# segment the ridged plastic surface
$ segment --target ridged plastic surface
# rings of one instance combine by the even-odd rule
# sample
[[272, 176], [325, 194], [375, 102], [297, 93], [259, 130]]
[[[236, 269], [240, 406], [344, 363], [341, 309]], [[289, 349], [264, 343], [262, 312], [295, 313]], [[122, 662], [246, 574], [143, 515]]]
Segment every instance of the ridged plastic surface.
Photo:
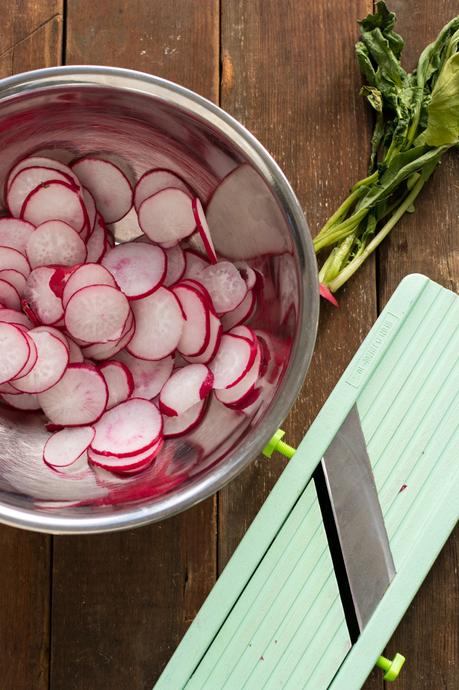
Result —
[[[347, 369], [281, 477], [155, 687], [159, 690], [272, 690], [321, 689], [358, 690], [405, 611], [458, 518], [459, 472], [459, 298], [423, 276], [413, 275], [402, 282]], [[351, 647], [316, 495], [310, 476], [353, 403], [357, 402], [397, 571], [397, 575], [357, 643]]]

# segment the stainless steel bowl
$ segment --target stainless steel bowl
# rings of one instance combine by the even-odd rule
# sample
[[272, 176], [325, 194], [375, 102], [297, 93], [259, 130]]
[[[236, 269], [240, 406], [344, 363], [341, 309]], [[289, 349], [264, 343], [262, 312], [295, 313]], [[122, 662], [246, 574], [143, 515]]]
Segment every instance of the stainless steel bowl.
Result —
[[[0, 82], [0, 184], [11, 166], [23, 156], [39, 153], [67, 160], [90, 151], [110, 152], [126, 163], [137, 179], [149, 167], [158, 166], [179, 170], [206, 203], [219, 186], [218, 204], [213, 213], [217, 249], [260, 269], [265, 278], [253, 327], [258, 329], [270, 360], [260, 397], [246, 413], [235, 412], [213, 403], [201, 428], [183, 439], [168, 442], [157, 463], [143, 475], [126, 480], [88, 469], [82, 477], [56, 477], [42, 464], [41, 453], [46, 436], [41, 415], [0, 408], [0, 521], [18, 527], [54, 533], [91, 533], [130, 528], [179, 513], [218, 490], [255, 458], [287, 414], [299, 390], [309, 364], [315, 342], [318, 314], [318, 287], [315, 257], [303, 212], [286, 178], [269, 154], [247, 130], [217, 106], [185, 88], [147, 74], [107, 67], [80, 66], [45, 69], [18, 75]], [[139, 232], [131, 218], [116, 224], [114, 231], [120, 241]]]

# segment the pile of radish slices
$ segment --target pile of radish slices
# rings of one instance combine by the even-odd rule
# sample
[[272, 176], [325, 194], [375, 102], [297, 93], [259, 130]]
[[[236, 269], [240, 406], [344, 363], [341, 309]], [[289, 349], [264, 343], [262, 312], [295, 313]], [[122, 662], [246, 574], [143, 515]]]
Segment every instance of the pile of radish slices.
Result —
[[[46, 157], [27, 157], [15, 165], [7, 176], [4, 198], [10, 215], [0, 219], [0, 392], [3, 402], [20, 410], [42, 410], [48, 419], [47, 429], [53, 433], [44, 446], [43, 460], [54, 472], [74, 473], [91, 466], [126, 476], [141, 471], [152, 463], [166, 439], [180, 436], [195, 428], [204, 417], [210, 395], [233, 410], [250, 411], [259, 397], [270, 350], [247, 324], [254, 313], [264, 278], [246, 263], [235, 264], [217, 257], [201, 201], [176, 173], [162, 169], [148, 170], [135, 185], [122, 163], [89, 154], [67, 165]], [[130, 242], [116, 245], [110, 227], [134, 208], [143, 235]]]

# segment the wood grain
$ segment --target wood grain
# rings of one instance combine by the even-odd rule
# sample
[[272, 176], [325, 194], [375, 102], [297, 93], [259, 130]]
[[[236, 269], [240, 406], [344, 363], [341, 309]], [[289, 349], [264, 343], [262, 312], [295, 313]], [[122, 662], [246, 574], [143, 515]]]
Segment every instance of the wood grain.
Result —
[[[161, 524], [119, 534], [84, 538], [56, 538], [54, 552], [51, 690], [106, 690], [146, 689], [151, 687], [204, 600], [216, 578], [216, 499], [212, 498], [182, 515]], [[218, 1], [208, 0], [199, 3], [128, 0], [96, 3], [92, 0], [71, 0], [68, 4], [66, 61], [71, 64], [84, 63], [115, 65], [142, 70], [177, 81], [214, 100], [218, 94]]]
[[[2, 565], [0, 569], [0, 686], [6, 690], [44, 690], [48, 688], [49, 665], [49, 622], [51, 537], [0, 526], [0, 558]], [[1, 8], [2, 19], [0, 23], [0, 77], [5, 77], [18, 72], [60, 64], [62, 45], [62, 0], [40, 0], [26, 2], [3, 0]]]
[[[378, 259], [379, 302], [382, 309], [401, 278], [409, 273], [421, 272], [456, 292], [459, 286], [459, 156], [454, 152], [446, 156], [416, 204], [416, 213], [405, 216], [380, 248]], [[457, 579], [459, 530], [447, 544], [388, 646], [389, 653], [402, 652], [407, 658], [406, 667], [398, 683], [399, 690], [430, 690], [434, 688], [451, 689], [459, 687], [458, 651], [459, 647], [459, 592]], [[459, 12], [457, 0], [447, 0], [441, 3], [426, 0], [410, 3], [403, 0], [391, 0], [391, 8], [398, 14], [397, 28], [405, 39], [404, 64], [409, 70], [415, 66], [419, 54], [426, 44], [432, 41], [445, 23]]]

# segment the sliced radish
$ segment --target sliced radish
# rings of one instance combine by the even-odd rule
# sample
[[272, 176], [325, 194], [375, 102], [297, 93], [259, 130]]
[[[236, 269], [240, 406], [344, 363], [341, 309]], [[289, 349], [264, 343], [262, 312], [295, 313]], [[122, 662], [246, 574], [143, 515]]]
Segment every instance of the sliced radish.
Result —
[[144, 200], [138, 210], [139, 224], [145, 234], [152, 240], [156, 242], [177, 242], [193, 233], [196, 225], [189, 195], [179, 188], [167, 188]]
[[76, 230], [66, 223], [58, 220], [50, 220], [38, 226], [30, 238], [27, 245], [27, 257], [32, 268], [53, 264], [57, 264], [65, 266], [72, 266], [79, 263], [83, 263], [86, 259], [87, 253], [86, 246]]
[[222, 335], [222, 326], [218, 317], [211, 312], [210, 315], [209, 342], [205, 350], [202, 354], [195, 356], [186, 356], [185, 359], [190, 363], [197, 363], [208, 364], [215, 356], [219, 347]]
[[100, 372], [93, 366], [88, 364], [70, 364], [60, 381], [54, 386], [38, 396], [41, 407], [50, 421], [54, 424], [73, 427], [91, 424], [97, 421], [105, 410], [108, 398], [108, 390], [104, 379]]
[[60, 331], [58, 329], [51, 326], [40, 326], [33, 328], [33, 333], [47, 333], [52, 335], [59, 340], [64, 346], [67, 350], [70, 355], [70, 349], [69, 340], [66, 335], [65, 335]]
[[12, 384], [15, 388], [21, 392], [35, 394], [41, 393], [47, 390], [56, 384], [62, 377], [69, 363], [69, 355], [68, 348], [54, 334], [44, 331], [36, 331], [32, 329], [28, 334], [33, 340], [37, 349], [37, 359], [34, 366], [28, 374], [19, 378], [15, 378]]
[[158, 441], [162, 434], [162, 420], [161, 415], [157, 408], [152, 402], [139, 398], [131, 398], [108, 411], [104, 414], [95, 426], [95, 436], [90, 448], [97, 453], [105, 456], [114, 455], [121, 458], [131, 457], [143, 452], [150, 448]]
[[15, 287], [9, 282], [5, 280], [0, 278], [0, 301], [6, 308], [14, 310], [19, 310], [21, 307], [21, 297], [19, 293]]
[[82, 351], [80, 347], [69, 337], [67, 337], [67, 341], [69, 345], [69, 363], [80, 363], [84, 361], [84, 356]]
[[190, 432], [201, 422], [207, 407], [207, 400], [205, 399], [198, 402], [183, 413], [176, 416], [164, 416], [163, 421], [164, 424], [163, 431], [165, 438], [173, 438], [178, 437]]
[[9, 269], [16, 270], [23, 274], [27, 278], [29, 275], [31, 270], [30, 265], [25, 255], [21, 252], [13, 248], [0, 246], [0, 270], [5, 270]]
[[14, 269], [4, 269], [0, 271], [0, 279], [4, 280], [12, 285], [16, 289], [20, 296], [21, 296], [24, 289], [26, 283], [26, 279], [23, 274], [18, 271]]
[[185, 271], [186, 265], [184, 252], [183, 251], [179, 244], [177, 244], [171, 248], [165, 250], [167, 258], [167, 272], [163, 282], [166, 287], [168, 287], [179, 281], [182, 277]]
[[209, 266], [209, 262], [202, 256], [198, 253], [189, 249], [184, 252], [185, 256], [186, 264], [185, 273], [184, 271], [183, 279], [198, 279], [202, 271]]
[[134, 473], [144, 469], [149, 466], [161, 450], [163, 443], [162, 437], [160, 437], [153, 446], [141, 453], [135, 454], [134, 456], [122, 457], [115, 455], [103, 455], [90, 448], [88, 452], [88, 457], [91, 464], [95, 466], [111, 472], [126, 474]]
[[74, 186], [72, 179], [67, 174], [59, 172], [57, 170], [47, 167], [35, 167], [24, 168], [17, 174], [10, 184], [7, 195], [7, 204], [10, 211], [13, 216], [19, 217], [24, 201], [33, 190], [44, 183], [51, 181], [59, 181]]
[[71, 168], [81, 182], [91, 193], [95, 201], [97, 209], [102, 215], [107, 223], [112, 223], [118, 221], [129, 212], [133, 202], [133, 192], [129, 181], [119, 167], [110, 161], [104, 160], [89, 156], [86, 156], [72, 163]]
[[87, 218], [82, 199], [75, 186], [57, 180], [53, 180], [38, 186], [28, 195], [21, 209], [21, 218], [37, 226], [49, 220], [62, 220], [77, 230], [82, 230]]
[[247, 262], [241, 261], [235, 263], [235, 265], [239, 271], [240, 274], [247, 286], [247, 289], [250, 290], [254, 288], [256, 284], [257, 280], [257, 274]]
[[218, 261], [210, 232], [201, 202], [198, 197], [193, 197], [192, 206], [195, 220], [198, 231], [200, 237], [209, 260], [213, 265]]
[[181, 308], [177, 299], [169, 289], [161, 287], [149, 296], [131, 303], [136, 325], [135, 333], [127, 348], [132, 355], [144, 359], [155, 360], [162, 359], [174, 351], [177, 346], [183, 331], [184, 321]]
[[78, 265], [72, 266], [53, 266], [53, 272], [49, 280], [49, 286], [52, 291], [58, 298], [62, 299], [64, 289], [66, 284], [68, 280], [72, 274], [76, 269]]
[[108, 395], [107, 410], [112, 408], [120, 403], [125, 401], [132, 396], [134, 389], [134, 381], [132, 373], [126, 365], [119, 361], [108, 361], [101, 364], [99, 368], [106, 382], [108, 390]]
[[231, 409], [242, 411], [242, 410], [247, 411], [247, 408], [253, 405], [258, 401], [262, 392], [262, 387], [253, 385], [245, 395], [244, 395], [234, 403], [224, 403]]
[[224, 389], [233, 387], [248, 373], [254, 362], [257, 351], [256, 344], [239, 336], [230, 333], [222, 336], [221, 342], [216, 356], [208, 366], [214, 375], [214, 381], [213, 385], [215, 389]]
[[222, 324], [225, 331], [227, 331], [249, 320], [255, 310], [257, 301], [256, 300], [256, 295], [254, 290], [249, 290], [246, 296], [240, 304], [233, 310], [224, 314], [222, 318]]
[[96, 218], [93, 230], [87, 241], [87, 252], [88, 254], [87, 258], [88, 262], [98, 263], [102, 258], [107, 248], [107, 232], [102, 218], [100, 214], [96, 214]]
[[95, 202], [94, 198], [91, 193], [87, 188], [83, 187], [82, 191], [82, 195], [84, 203], [86, 208], [88, 219], [88, 237], [93, 231], [96, 219], [96, 215], [97, 211]]
[[222, 404], [235, 405], [242, 403], [241, 402], [255, 386], [258, 380], [259, 376], [261, 357], [259, 349], [252, 366], [242, 379], [236, 385], [226, 389], [220, 389], [215, 391], [215, 395]]
[[121, 351], [116, 355], [116, 359], [125, 364], [131, 373], [134, 381], [134, 389], [132, 395], [135, 397], [151, 399], [158, 395], [172, 372], [174, 361], [171, 356], [155, 361], [149, 361], [137, 358], [133, 356], [126, 351]]
[[160, 409], [162, 413], [168, 416], [176, 416], [184, 413], [191, 407], [206, 397], [212, 388], [213, 384], [213, 375], [209, 368], [202, 364], [191, 364], [175, 371], [163, 387], [160, 394], [159, 403]]
[[[60, 161], [44, 156], [31, 156], [20, 160], [10, 171], [8, 174], [5, 190], [6, 193], [16, 176], [23, 170], [27, 168], [48, 168], [53, 169], [68, 176], [73, 183], [78, 187], [79, 183], [77, 178], [69, 167]], [[5, 193], [5, 199], [8, 194]]]
[[125, 243], [120, 244], [109, 250], [102, 260], [101, 264], [108, 269], [115, 279], [120, 288], [129, 299], [140, 299], [149, 295], [159, 288], [164, 279], [167, 269], [167, 261], [165, 253], [161, 248], [153, 245], [143, 245], [139, 243]]
[[29, 318], [23, 313], [18, 311], [2, 307], [0, 310], [0, 322], [13, 323], [13, 324], [25, 326], [27, 328], [32, 328], [33, 325]]
[[29, 343], [30, 339], [27, 336], [19, 327], [9, 323], [0, 323], [0, 383], [6, 382], [18, 375], [28, 362], [31, 348]]
[[47, 441], [43, 450], [43, 459], [45, 463], [54, 469], [59, 470], [75, 464], [88, 449], [95, 435], [95, 429], [91, 426], [82, 426], [82, 427], [62, 429], [53, 434]]
[[27, 280], [26, 286], [23, 293], [23, 309], [28, 308], [27, 316], [35, 316], [34, 320], [46, 325], [55, 324], [61, 319], [64, 313], [61, 300], [56, 295], [50, 287], [50, 280], [54, 273], [55, 268], [49, 267], [38, 267], [31, 272]]
[[108, 270], [99, 264], [95, 263], [88, 263], [76, 268], [68, 279], [65, 285], [62, 296], [62, 302], [65, 309], [70, 299], [76, 292], [84, 287], [88, 287], [92, 285], [108, 285], [116, 288], [116, 281]]
[[126, 331], [117, 342], [98, 343], [85, 347], [83, 351], [84, 356], [98, 361], [112, 358], [130, 343], [135, 332], [135, 326], [132, 314], [128, 318]]
[[72, 337], [91, 343], [98, 343], [116, 340], [120, 338], [130, 312], [129, 304], [124, 294], [116, 288], [106, 285], [93, 285], [82, 288], [72, 295], [65, 309], [65, 325], [67, 330]]
[[184, 355], [198, 355], [203, 353], [208, 344], [210, 336], [210, 312], [203, 296], [191, 286], [178, 284], [172, 289], [178, 299], [185, 315], [185, 321], [181, 337], [176, 348]]
[[231, 330], [231, 334], [235, 335], [239, 337], [244, 338], [252, 342], [256, 345], [258, 344], [257, 334], [252, 329], [245, 325], [240, 325], [235, 327]]
[[187, 184], [175, 173], [166, 169], [156, 168], [148, 171], [141, 176], [134, 190], [134, 205], [138, 212], [140, 206], [143, 201], [160, 191], [172, 187], [180, 189], [189, 195], [190, 190]]
[[9, 394], [5, 393], [1, 394], [1, 398], [8, 404], [14, 408], [21, 410], [28, 411], [35, 411], [41, 409], [41, 407], [37, 396], [32, 394], [26, 393], [18, 393], [16, 394]]
[[0, 218], [0, 246], [9, 247], [17, 250], [25, 255], [27, 242], [31, 235], [35, 229], [31, 223], [15, 218]]
[[247, 287], [237, 268], [231, 262], [223, 261], [207, 267], [200, 273], [199, 278], [210, 294], [215, 309], [217, 313], [222, 314], [235, 309], [242, 301], [247, 293]]

